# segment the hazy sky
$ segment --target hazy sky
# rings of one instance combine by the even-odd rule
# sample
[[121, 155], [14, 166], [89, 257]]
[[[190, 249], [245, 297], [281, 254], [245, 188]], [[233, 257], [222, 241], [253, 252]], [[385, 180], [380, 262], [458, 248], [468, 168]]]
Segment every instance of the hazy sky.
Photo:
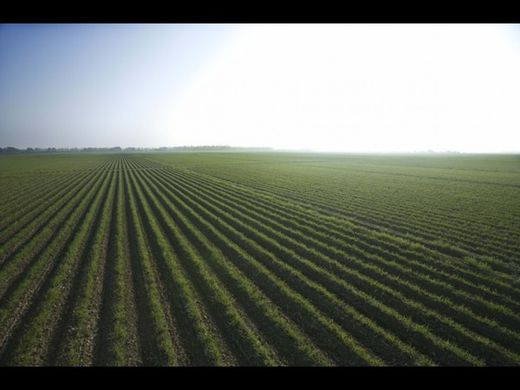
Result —
[[0, 25], [0, 146], [30, 147], [137, 146], [217, 145], [252, 146], [339, 151], [394, 151], [455, 150], [469, 152], [520, 151], [520, 25], [390, 25], [343, 25], [256, 25]]

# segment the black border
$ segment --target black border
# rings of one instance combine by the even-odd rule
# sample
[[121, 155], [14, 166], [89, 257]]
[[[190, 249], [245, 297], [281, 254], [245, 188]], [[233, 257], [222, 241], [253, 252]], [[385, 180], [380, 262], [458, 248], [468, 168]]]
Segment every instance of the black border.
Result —
[[417, 2], [375, 2], [369, 1], [331, 2], [284, 2], [278, 1], [221, 2], [180, 1], [156, 3], [150, 2], [124, 2], [112, 3], [96, 1], [83, 2], [20, 2], [12, 4], [0, 13], [0, 23], [172, 23], [469, 23], [520, 23], [520, 10], [512, 8], [513, 1], [506, 4], [474, 2], [457, 5], [455, 1]]
[[289, 386], [295, 388], [302, 386], [323, 389], [363, 388], [375, 386], [387, 387], [393, 385], [406, 388], [420, 389], [426, 387], [460, 386], [467, 389], [474, 385], [483, 386], [498, 386], [503, 389], [511, 383], [517, 383], [520, 371], [520, 367], [437, 367], [433, 368], [421, 367], [276, 367], [143, 367], [82, 367], [0, 367], [0, 374], [3, 384], [16, 383], [18, 387], [27, 384], [48, 384], [54, 387], [62, 385], [69, 388], [113, 385], [119, 388], [127, 384], [136, 387], [152, 388], [156, 385], [181, 388], [194, 387], [207, 384], [213, 388], [220, 385], [245, 389], [253, 387], [269, 389], [274, 386]]
[[[280, 2], [245, 2], [225, 5], [221, 2], [203, 3], [170, 2], [169, 7], [152, 4], [122, 3], [111, 5], [96, 2], [52, 4], [42, 1], [33, 4], [24, 2], [12, 5], [0, 13], [0, 23], [520, 23], [520, 13], [495, 3], [495, 10], [488, 4], [463, 5], [456, 8], [454, 3], [433, 3], [419, 2], [400, 4], [389, 2], [380, 4], [369, 2], [357, 4], [353, 2], [319, 3], [297, 3], [284, 5]], [[177, 387], [184, 380], [192, 386], [208, 382], [212, 386], [221, 385], [245, 388], [255, 386], [289, 385], [293, 388], [301, 384], [306, 386], [363, 387], [379, 384], [383, 386], [394, 385], [417, 388], [428, 386], [463, 385], [465, 389], [474, 384], [498, 386], [517, 382], [520, 372], [519, 368], [448, 368], [350, 368], [346, 367], [334, 368], [152, 368], [70, 368], [44, 367], [36, 368], [14, 367], [0, 367], [0, 376], [6, 389], [7, 381], [11, 380], [19, 386], [29, 382], [40, 385], [45, 382], [53, 386], [71, 387], [114, 384], [120, 387], [125, 384], [150, 387], [157, 383], [165, 381], [171, 386]]]

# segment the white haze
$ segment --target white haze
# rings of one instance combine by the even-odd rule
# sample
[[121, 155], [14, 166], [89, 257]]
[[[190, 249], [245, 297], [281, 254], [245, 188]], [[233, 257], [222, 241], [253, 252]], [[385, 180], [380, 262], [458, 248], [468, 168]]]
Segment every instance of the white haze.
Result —
[[30, 147], [121, 146], [149, 147], [191, 145], [221, 145], [356, 152], [452, 151], [470, 152], [491, 152], [520, 151], [520, 26], [514, 25], [312, 24], [291, 24], [231, 25], [209, 24], [23, 25], [0, 25], [0, 146]]
[[384, 152], [425, 151], [499, 152], [520, 150], [520, 52], [518, 26], [488, 25], [250, 25], [236, 27], [236, 31], [211, 59], [203, 65], [179, 100], [169, 109], [158, 107], [155, 125], [160, 134], [163, 144], [190, 145], [226, 144], [240, 146], [268, 146], [291, 149], [310, 149], [322, 151]]

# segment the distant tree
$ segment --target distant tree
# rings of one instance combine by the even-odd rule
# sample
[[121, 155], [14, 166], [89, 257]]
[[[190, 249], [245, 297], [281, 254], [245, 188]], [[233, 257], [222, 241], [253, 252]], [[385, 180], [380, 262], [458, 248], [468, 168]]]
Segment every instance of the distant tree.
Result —
[[9, 147], [8, 145], [8, 147], [1, 149], [1, 153], [16, 153], [22, 151], [14, 147]]

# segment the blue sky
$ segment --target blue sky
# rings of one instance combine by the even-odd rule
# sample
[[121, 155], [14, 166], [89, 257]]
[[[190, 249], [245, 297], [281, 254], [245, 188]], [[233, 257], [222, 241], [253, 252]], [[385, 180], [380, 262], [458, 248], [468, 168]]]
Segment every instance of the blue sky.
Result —
[[144, 132], [150, 134], [150, 117], [158, 106], [174, 103], [200, 66], [227, 34], [226, 27], [176, 25], [4, 25], [0, 27], [0, 137], [2, 145], [35, 146], [106, 146], [124, 144], [142, 144], [147, 142]]
[[137, 146], [141, 147], [222, 144], [241, 146], [271, 146], [276, 148], [374, 152], [389, 151], [455, 150], [471, 152], [520, 151], [520, 30], [518, 25], [270, 25], [106, 25], [23, 25], [0, 25], [0, 146], [32, 147]]

